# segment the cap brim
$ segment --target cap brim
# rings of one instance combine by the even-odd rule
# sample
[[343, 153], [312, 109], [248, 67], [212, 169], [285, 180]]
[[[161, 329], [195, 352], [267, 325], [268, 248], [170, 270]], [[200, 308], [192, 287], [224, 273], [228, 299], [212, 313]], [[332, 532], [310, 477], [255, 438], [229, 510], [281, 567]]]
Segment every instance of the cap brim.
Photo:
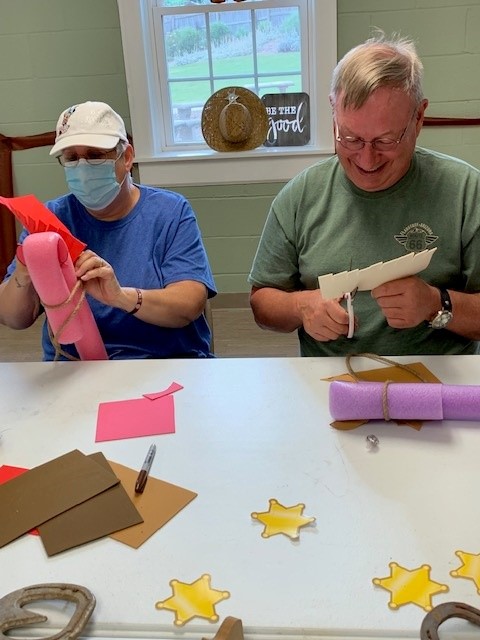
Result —
[[66, 136], [62, 136], [54, 145], [48, 155], [58, 156], [66, 148], [74, 146], [83, 146], [104, 149], [113, 149], [121, 139], [126, 142], [128, 140], [124, 140], [119, 136], [92, 134], [85, 134], [81, 134]]

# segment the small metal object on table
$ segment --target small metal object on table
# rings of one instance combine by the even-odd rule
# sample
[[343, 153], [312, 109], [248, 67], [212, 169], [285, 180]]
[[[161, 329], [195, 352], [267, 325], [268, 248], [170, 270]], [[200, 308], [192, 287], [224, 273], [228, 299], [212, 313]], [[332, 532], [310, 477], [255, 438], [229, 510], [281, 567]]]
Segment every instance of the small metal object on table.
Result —
[[366, 436], [367, 447], [370, 449], [373, 449], [379, 446], [379, 439], [374, 434], [370, 434]]

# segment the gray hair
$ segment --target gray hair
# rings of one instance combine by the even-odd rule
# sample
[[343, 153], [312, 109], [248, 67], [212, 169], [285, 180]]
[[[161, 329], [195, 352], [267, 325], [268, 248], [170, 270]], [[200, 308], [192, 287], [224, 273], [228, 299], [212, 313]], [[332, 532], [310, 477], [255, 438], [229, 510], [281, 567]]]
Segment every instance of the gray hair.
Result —
[[330, 95], [332, 106], [334, 108], [341, 93], [341, 103], [343, 108], [359, 109], [378, 87], [394, 87], [402, 90], [413, 98], [418, 105], [424, 97], [422, 85], [423, 66], [412, 40], [394, 35], [388, 40], [382, 31], [377, 31], [376, 35], [365, 42], [351, 49], [338, 63], [333, 72]]
[[115, 147], [117, 154], [122, 154], [126, 149], [128, 145], [128, 142], [125, 142], [121, 140], [120, 139]]

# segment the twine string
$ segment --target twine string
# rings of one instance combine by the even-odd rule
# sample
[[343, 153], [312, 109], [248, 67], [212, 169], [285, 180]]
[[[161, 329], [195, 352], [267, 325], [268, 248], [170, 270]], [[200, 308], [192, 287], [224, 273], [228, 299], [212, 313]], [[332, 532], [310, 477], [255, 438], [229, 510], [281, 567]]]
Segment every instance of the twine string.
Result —
[[[407, 365], [395, 361], [372, 353], [359, 353], [357, 354], [347, 354], [346, 359], [347, 370], [356, 383], [361, 381], [361, 380], [351, 366], [351, 358], [356, 357], [363, 357], [400, 368], [410, 373], [422, 382], [426, 383], [427, 381], [424, 377], [412, 368]], [[387, 421], [391, 420], [389, 413], [388, 400], [388, 385], [395, 381], [387, 379], [384, 383], [382, 393], [382, 405], [384, 420]]]
[[85, 291], [81, 280], [77, 280], [77, 281], [66, 300], [57, 304], [48, 305], [42, 301], [42, 304], [45, 309], [59, 309], [67, 306], [73, 300], [80, 288], [81, 290], [79, 298], [71, 313], [67, 316], [60, 326], [55, 335], [47, 318], [48, 333], [55, 350], [55, 354], [54, 361], [57, 361], [60, 355], [65, 357], [70, 360], [77, 361], [80, 359], [63, 350], [60, 344], [60, 338], [62, 333], [69, 324], [76, 316], [85, 298]]

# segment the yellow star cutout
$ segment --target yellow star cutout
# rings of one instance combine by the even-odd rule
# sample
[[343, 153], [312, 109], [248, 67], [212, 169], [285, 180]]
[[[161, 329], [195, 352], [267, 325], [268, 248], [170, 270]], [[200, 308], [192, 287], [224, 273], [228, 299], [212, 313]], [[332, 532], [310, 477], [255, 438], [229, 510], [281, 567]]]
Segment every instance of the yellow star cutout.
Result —
[[411, 603], [417, 605], [427, 611], [432, 609], [431, 597], [438, 593], [446, 592], [450, 589], [446, 585], [435, 582], [430, 579], [431, 566], [427, 565], [423, 565], [417, 569], [409, 570], [402, 567], [394, 562], [389, 564], [390, 570], [390, 576], [383, 578], [374, 578], [372, 583], [385, 589], [391, 593], [391, 598], [389, 604], [389, 608], [396, 609], [403, 605]]
[[207, 619], [212, 622], [217, 622], [219, 617], [216, 613], [214, 605], [219, 602], [230, 597], [230, 592], [215, 590], [210, 587], [211, 575], [205, 574], [192, 583], [184, 583], [174, 579], [169, 583], [172, 588], [173, 595], [166, 600], [157, 602], [154, 606], [158, 609], [167, 609], [175, 612], [176, 615], [174, 623], [180, 627], [195, 616]]
[[284, 507], [276, 499], [269, 499], [270, 506], [269, 511], [260, 513], [252, 512], [251, 517], [263, 523], [265, 527], [261, 535], [265, 538], [278, 534], [284, 534], [293, 539], [299, 538], [299, 528], [315, 522], [315, 517], [307, 517], [302, 515], [305, 505], [301, 503], [291, 507]]
[[450, 575], [453, 577], [461, 577], [473, 580], [477, 588], [477, 591], [480, 595], [480, 554], [472, 554], [462, 551], [456, 551], [455, 553], [462, 562], [462, 565], [455, 570], [450, 571]]

